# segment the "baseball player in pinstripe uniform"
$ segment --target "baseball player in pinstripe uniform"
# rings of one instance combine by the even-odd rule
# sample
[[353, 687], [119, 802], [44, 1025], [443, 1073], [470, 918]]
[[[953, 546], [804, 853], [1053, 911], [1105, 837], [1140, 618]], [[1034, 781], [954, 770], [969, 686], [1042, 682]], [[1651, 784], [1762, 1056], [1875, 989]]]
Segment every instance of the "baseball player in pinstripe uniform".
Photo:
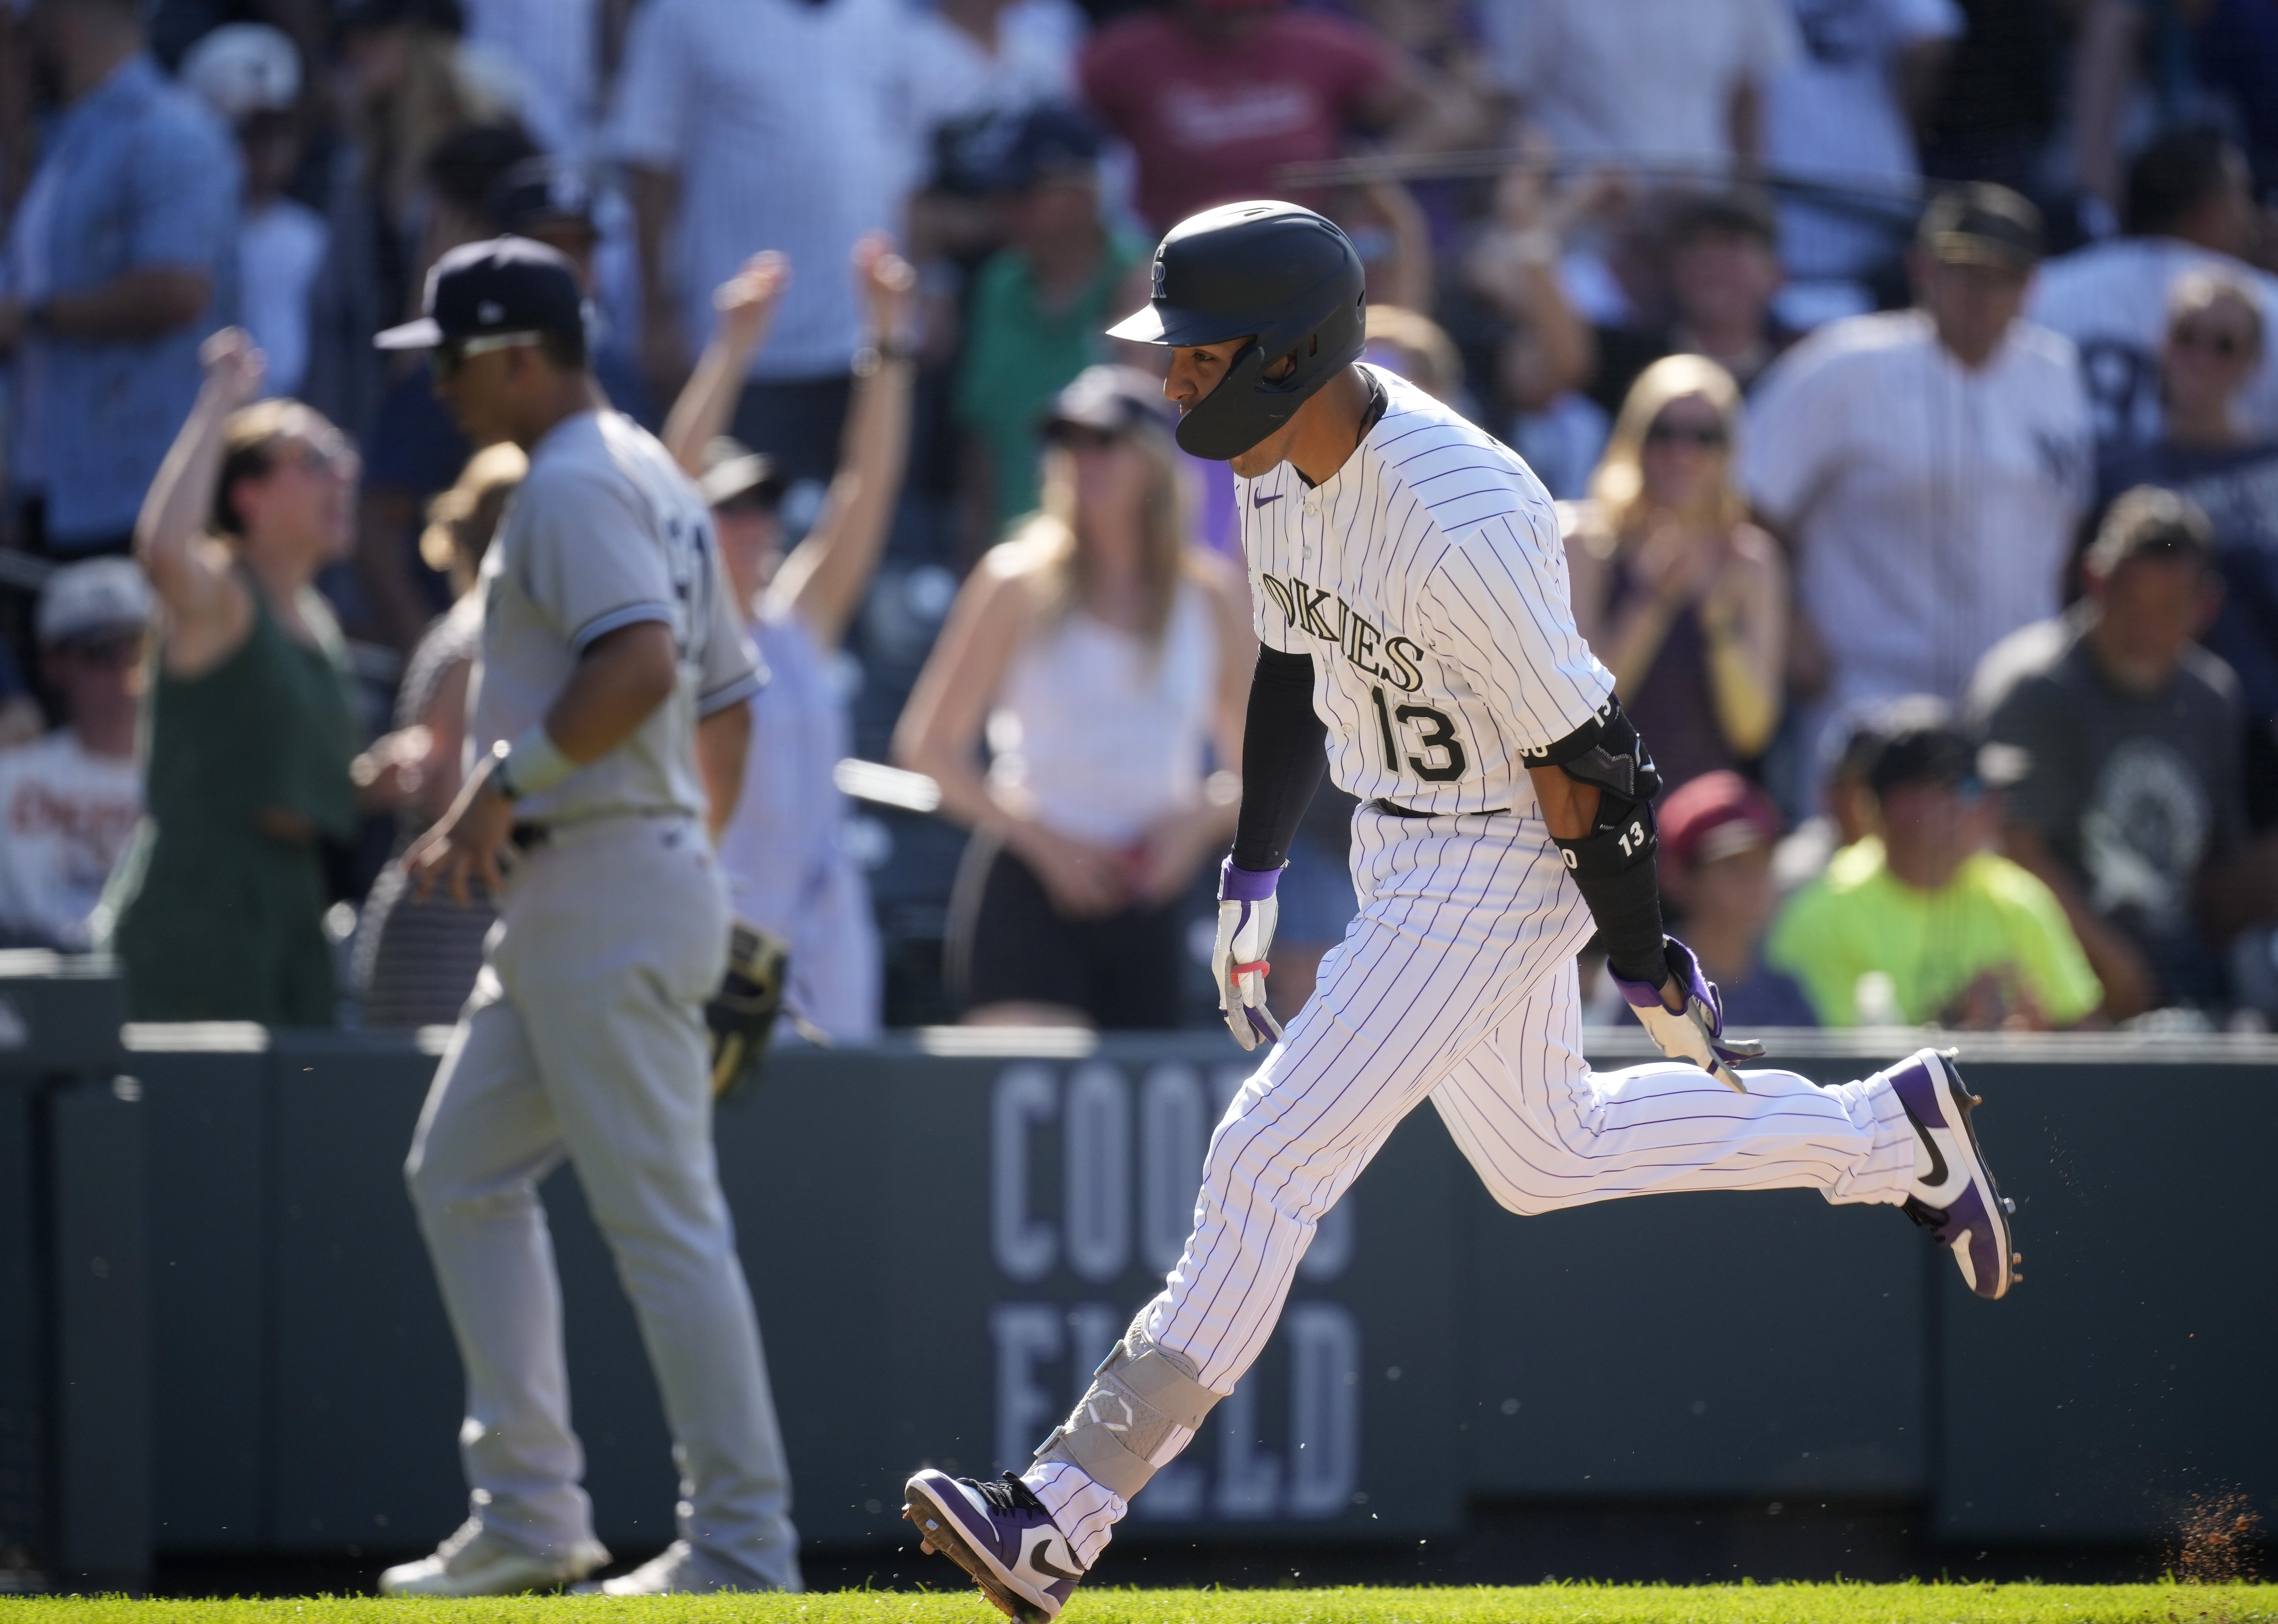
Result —
[[[1181, 222], [1157, 249], [1151, 303], [1112, 334], [1169, 347], [1182, 446], [1232, 465], [1261, 645], [1248, 710], [1241, 824], [1222, 873], [1215, 969], [1230, 1030], [1246, 1049], [1279, 1039], [1216, 1128], [1186, 1251], [1027, 1471], [986, 1483], [924, 1469], [907, 1483], [906, 1515], [1005, 1613], [1028, 1621], [1054, 1619], [1138, 1491], [1185, 1445], [1264, 1347], [1316, 1226], [1399, 1122], [1427, 1097], [1497, 1201], [1520, 1215], [1654, 1192], [1811, 1187], [1831, 1201], [1900, 1205], [1947, 1246], [1976, 1294], [1998, 1299], [2014, 1280], [2007, 1213], [1973, 1138], [1969, 1096], [1949, 1058], [1930, 1048], [1866, 1079], [1823, 1088], [1786, 1071], [1733, 1069], [1762, 1048], [1724, 1035], [1717, 993], [1659, 918], [1650, 756], [1574, 623], [1551, 500], [1517, 455], [1396, 376], [1362, 364], [1362, 265], [1334, 224], [1288, 203], [1226, 205]], [[1283, 854], [1324, 767], [1357, 798], [1351, 864], [1361, 909], [1285, 1035], [1266, 1010], [1264, 989]], [[1628, 1001], [1669, 1060], [1615, 1073], [1594, 1073], [1584, 1060], [1575, 957], [1594, 929]]]

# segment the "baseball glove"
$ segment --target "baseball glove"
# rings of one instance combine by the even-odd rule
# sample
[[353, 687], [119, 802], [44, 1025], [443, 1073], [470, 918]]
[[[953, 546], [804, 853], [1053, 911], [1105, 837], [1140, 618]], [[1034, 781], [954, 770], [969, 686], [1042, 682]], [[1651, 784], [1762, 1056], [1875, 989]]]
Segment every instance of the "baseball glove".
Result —
[[728, 964], [721, 987], [706, 1005], [706, 1018], [712, 1035], [712, 1091], [715, 1102], [725, 1102], [756, 1083], [770, 1033], [783, 1006], [788, 972], [788, 949], [779, 938], [745, 920], [731, 921]]

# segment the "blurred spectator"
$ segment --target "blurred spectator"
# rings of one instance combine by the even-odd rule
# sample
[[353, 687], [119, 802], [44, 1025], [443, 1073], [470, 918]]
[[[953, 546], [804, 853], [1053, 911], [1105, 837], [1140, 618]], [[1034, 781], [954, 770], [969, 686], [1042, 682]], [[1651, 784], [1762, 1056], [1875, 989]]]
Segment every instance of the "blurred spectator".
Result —
[[[2071, 86], [2071, 153], [2091, 231], [2103, 235], [2123, 204], [2122, 154], [2143, 142], [2146, 131], [2162, 134], [2195, 121], [2213, 123], [2218, 111], [2201, 81], [2199, 70], [2207, 61], [2195, 48], [2194, 35], [2221, 5], [2221, 0], [2082, 0], [2075, 23], [2075, 42]], [[2236, 57], [2228, 72], [2251, 80], [2256, 31], [2250, 27], [2244, 38], [2232, 37]], [[2265, 0], [2250, 0], [2255, 11], [2265, 10]], [[2273, 88], [2266, 84], [2257, 87], [2266, 96]]]
[[1955, 0], [1791, 0], [1805, 51], [1770, 83], [1766, 104], [1764, 151], [1767, 167], [1783, 177], [1811, 178], [1829, 187], [1825, 195], [1790, 195], [1780, 210], [1781, 257], [1793, 278], [1862, 283], [1898, 258], [1913, 216], [1918, 172], [1915, 130], [1932, 109], [1943, 66], [1964, 20]]
[[1340, 186], [1331, 193], [1323, 212], [1346, 232], [1363, 263], [1367, 302], [1393, 305], [1429, 315], [1435, 298], [1436, 264], [1430, 224], [1405, 186], [1395, 180], [1372, 179]]
[[1108, 314], [1144, 301], [1150, 244], [1104, 219], [1099, 187], [1100, 134], [1087, 117], [1072, 109], [1046, 106], [1023, 116], [1005, 157], [1001, 205], [1006, 243], [982, 264], [972, 283], [952, 410], [978, 454], [962, 458], [967, 499], [986, 545], [1036, 506], [1039, 432], [1055, 395], [1082, 370], [1106, 358]]
[[2212, 616], [2218, 591], [2212, 531], [2204, 515], [2182, 497], [2147, 488], [2127, 492], [2111, 508], [2085, 560], [2086, 598], [2075, 614], [2018, 631], [1987, 655], [1971, 700], [1994, 743], [2017, 751], [2019, 776], [2006, 797], [2004, 849], [2055, 893], [2104, 987], [2106, 1009], [2115, 1019], [2175, 1003], [2215, 1007], [2225, 993], [2217, 948], [2245, 925], [2278, 915], [2278, 865], [2245, 849], [2236, 683], [2227, 667], [2192, 640]]
[[491, 181], [484, 202], [485, 233], [524, 236], [555, 249], [565, 256], [590, 302], [587, 317], [592, 370], [616, 409], [646, 424], [658, 421], [627, 332], [617, 330], [603, 299], [600, 263], [604, 240], [599, 217], [600, 202], [587, 166], [555, 156], [539, 155], [520, 161]]
[[302, 395], [359, 445], [376, 446], [375, 427], [386, 380], [371, 334], [417, 307], [426, 266], [419, 257], [431, 158], [446, 139], [471, 125], [505, 121], [498, 88], [469, 72], [458, 40], [463, 19], [456, 0], [346, 0], [335, 16], [340, 53], [334, 79], [346, 137], [334, 149], [326, 181], [327, 255], [317, 281], [311, 314], [309, 377]]
[[32, 695], [8, 642], [0, 639], [0, 751], [40, 737], [46, 729], [45, 715], [37, 699]]
[[1605, 440], [1608, 416], [1576, 393], [1589, 382], [1595, 362], [1590, 331], [1571, 301], [1559, 266], [1565, 230], [1599, 195], [1591, 187], [1556, 191], [1550, 187], [1553, 154], [1536, 138], [1496, 182], [1490, 211], [1465, 244], [1441, 303], [1442, 318], [1475, 369], [1483, 422], [1500, 423], [1503, 438], [1524, 455], [1555, 497], [1579, 497]]
[[1365, 309], [1365, 361], [1386, 368], [1444, 403], [1456, 405], [1464, 398], [1464, 376], [1462, 358], [1447, 332], [1427, 316], [1411, 309], [1372, 301]]
[[1939, 90], [1923, 128], [1923, 168], [1924, 174], [1946, 182], [1988, 180], [2033, 196], [2045, 173], [2060, 95], [2063, 52], [2060, 35], [2071, 0], [1957, 0], [1964, 26], [1940, 76]]
[[38, 743], [0, 752], [0, 944], [85, 951], [91, 944], [96, 905], [141, 812], [141, 775], [134, 755], [143, 653], [156, 608], [149, 585], [131, 560], [98, 558], [68, 565], [49, 579], [40, 596], [34, 625], [43, 675], [58, 700], [63, 724]]
[[[228, 329], [205, 346], [206, 383], [146, 499], [136, 530], [136, 550], [165, 614], [147, 711], [147, 814], [105, 899], [113, 947], [125, 964], [130, 1018], [143, 1020], [249, 1020], [280, 1025], [330, 1025], [334, 1018], [333, 955], [321, 922], [329, 901], [323, 843], [349, 842], [357, 831], [355, 698], [345, 645], [312, 578], [348, 547], [356, 459], [338, 430], [301, 402], [274, 400], [247, 407], [261, 393], [261, 358], [241, 330]], [[391, 735], [368, 759], [363, 803], [377, 810], [401, 799], [407, 741]]]
[[198, 340], [235, 309], [239, 163], [226, 131], [197, 99], [171, 85], [147, 50], [136, 0], [37, 0], [29, 20], [40, 65], [55, 76], [65, 107], [8, 233], [5, 297], [0, 297], [0, 355], [14, 359], [9, 480], [24, 542], [58, 557], [127, 551], [138, 504], [198, 392]]
[[[2179, 275], [2197, 270], [2239, 277], [2254, 289], [2266, 327], [2278, 319], [2278, 280], [2246, 265], [2255, 213], [2244, 158], [2224, 135], [2211, 129], [2191, 129], [2164, 135], [2138, 156], [2129, 172], [2123, 222], [2127, 235], [2066, 255], [2045, 266], [2029, 304], [2029, 318], [2069, 337], [2076, 344], [2100, 441], [2129, 445], [2158, 435], [2160, 412], [2159, 355], [2167, 329], [2168, 294]], [[2237, 402], [2245, 425], [2258, 434], [2278, 435], [2278, 371], [2265, 358]]]
[[[371, 430], [369, 462], [360, 496], [355, 573], [366, 611], [355, 628], [361, 636], [408, 652], [451, 599], [445, 577], [424, 567], [417, 543], [427, 501], [454, 484], [474, 449], [436, 398], [429, 371], [415, 359], [396, 361], [397, 374], [386, 383]], [[495, 190], [529, 163], [544, 163], [527, 135], [516, 125], [475, 124], [455, 131], [436, 143], [426, 160], [417, 262], [429, 264], [453, 248], [498, 234], [489, 209]]]
[[1591, 487], [1591, 499], [1578, 509], [1567, 550], [1576, 625], [1608, 668], [1668, 788], [1752, 760], [1768, 745], [1779, 718], [1790, 603], [1785, 566], [1773, 538], [1749, 522], [1732, 467], [1741, 402], [1732, 378], [1710, 360], [1684, 355], [1663, 359], [1645, 370], [1625, 402]]
[[2213, 524], [2216, 562], [2223, 580], [2221, 607], [2205, 642], [2238, 678], [2246, 729], [2244, 770], [2250, 820], [2258, 827], [2278, 820], [2278, 434], [2247, 429], [2236, 403], [2247, 383], [2263, 365], [2267, 338], [2254, 288], [2233, 274], [2187, 271], [2174, 284], [2161, 367], [2164, 407], [2161, 435], [2154, 442], [2110, 452], [2100, 468], [2100, 494], [2106, 501], [2137, 485], [2156, 485], [2185, 495], [2205, 511]]
[[[1227, 770], [1238, 760], [1253, 650], [1246, 591], [1224, 562], [1189, 546], [1179, 497], [1179, 472], [1155, 377], [1123, 368], [1092, 368], [1059, 395], [1049, 426], [1043, 509], [1029, 526], [986, 557], [967, 582], [894, 733], [896, 759], [940, 782], [943, 813], [975, 829], [952, 904], [949, 969], [969, 1021], [1091, 1025], [1111, 1028], [1167, 1028], [1179, 1025], [1185, 953], [1179, 904], [1200, 867], [1226, 849], [1239, 801]], [[972, 762], [984, 730], [992, 758], [985, 777]], [[1229, 778], [1204, 783], [1206, 748]]]
[[[1479, 25], [1479, 8], [1463, 0], [1345, 0], [1340, 8], [1373, 28], [1392, 45], [1421, 65], [1430, 78], [1436, 114], [1433, 134], [1441, 143], [1464, 150], [1494, 147], [1507, 110], [1505, 95], [1496, 80], [1496, 68]], [[1426, 182], [1426, 208], [1436, 217], [1456, 203], [1460, 193], [1446, 183]]]
[[[639, 239], [644, 370], [655, 400], [671, 400], [686, 378], [696, 346], [709, 340], [712, 296], [756, 249], [777, 249], [796, 266], [838, 267], [865, 233], [894, 228], [920, 172], [925, 130], [911, 128], [910, 103], [934, 104], [926, 82], [944, 66], [913, 45], [918, 35], [898, 0], [649, 0], [634, 13], [604, 149], [627, 165]], [[829, 479], [837, 457], [861, 316], [845, 278], [824, 273], [794, 278], [739, 404], [732, 431], [739, 439], [776, 459], [790, 480]]]
[[1567, 159], [1698, 177], [1751, 166], [1762, 156], [1762, 102], [1767, 87], [1799, 57], [1801, 49], [1786, 0], [1692, 0], [1673, 6], [1660, 0], [1529, 0], [1481, 8], [1505, 88], [1518, 98], [1522, 116], [1543, 127]]
[[481, 55], [485, 68], [503, 67], [512, 79], [518, 118], [541, 147], [574, 163], [589, 157], [599, 118], [605, 12], [615, 7], [616, 0], [465, 0], [466, 45]]
[[1731, 1029], [1742, 1032], [1756, 1027], [1808, 1027], [1820, 1024], [1812, 1005], [1794, 979], [1762, 963], [1762, 942], [1775, 909], [1771, 858], [1779, 830], [1778, 815], [1769, 797], [1733, 772], [1717, 771], [1693, 779], [1670, 795], [1659, 810], [1661, 888], [1705, 972], [1721, 992], [1724, 1017]]
[[1952, 726], [1955, 709], [1932, 696], [1911, 696], [1854, 707], [1821, 736], [1821, 759], [1808, 765], [1818, 773], [1818, 811], [1800, 821], [1775, 849], [1772, 877], [1777, 893], [1784, 899], [1820, 875], [1837, 852], [1877, 832], [1878, 813], [1869, 778], [1875, 762], [1890, 738], [1901, 732]]
[[1071, 0], [942, 0], [937, 5], [915, 9], [910, 25], [919, 32], [919, 49], [939, 57], [929, 88], [939, 104], [928, 111], [941, 119], [991, 114], [1017, 116], [1041, 105], [1069, 103], [1076, 95], [1075, 59], [1088, 26], [1083, 11]]
[[356, 939], [353, 972], [366, 1027], [447, 1025], [455, 1021], [481, 966], [485, 938], [497, 914], [480, 879], [470, 880], [468, 906], [441, 893], [418, 897], [401, 860], [414, 841], [441, 820], [462, 787], [469, 690], [482, 635], [482, 598], [477, 590], [481, 563], [507, 506], [527, 470], [527, 456], [517, 446], [503, 441], [475, 454], [453, 486], [433, 499], [420, 545], [427, 567], [447, 575], [456, 596], [453, 604], [427, 630], [410, 654], [397, 690], [394, 722], [403, 790], [390, 858], [366, 899]]
[[910, 431], [913, 359], [903, 341], [917, 277], [875, 235], [858, 243], [852, 263], [868, 339], [853, 390], [845, 455], [814, 526], [786, 557], [779, 507], [785, 484], [770, 461], [720, 435], [791, 271], [779, 255], [760, 255], [715, 295], [715, 331], [667, 426], [665, 446], [704, 488], [733, 592], [769, 675], [753, 700], [753, 743], [734, 816], [720, 840], [720, 858], [737, 915], [776, 934], [788, 947], [791, 1003], [799, 1016], [842, 1043], [875, 1038], [880, 1019], [882, 964], [868, 886], [845, 838], [848, 804], [832, 782], [835, 766], [852, 752], [847, 701], [834, 664], [884, 547], [904, 471]]
[[241, 321], [269, 360], [266, 385], [276, 395], [297, 394], [308, 367], [310, 290], [325, 250], [328, 231], [321, 215], [285, 194], [303, 156], [298, 109], [302, 93], [301, 61], [295, 46], [284, 32], [262, 23], [230, 23], [202, 37], [183, 60], [180, 77], [235, 130], [246, 179], [237, 248]]
[[1158, 233], [1212, 203], [1280, 196], [1317, 206], [1326, 199], [1277, 182], [1275, 172], [1286, 164], [1337, 158], [1353, 131], [1387, 136], [1395, 147], [1423, 147], [1439, 141], [1436, 112], [1421, 68], [1373, 31], [1326, 11], [1293, 9], [1280, 0], [1179, 0], [1166, 9], [1132, 11], [1100, 30], [1082, 56], [1079, 71], [1085, 100], [1133, 149], [1138, 167], [1135, 202], [1143, 219]]
[[1819, 703], [1820, 721], [1864, 701], [1927, 692], [1957, 704], [1982, 654], [2007, 632], [2055, 613], [2074, 528], [2091, 490], [2091, 438], [2087, 408], [2069, 343], [2017, 318], [2040, 248], [2038, 213], [2021, 197], [1997, 187], [1974, 185], [1943, 194], [1925, 214], [1910, 265], [1923, 309], [1845, 319], [1821, 329], [1773, 366], [1750, 410], [1744, 477], [1758, 513], [1794, 548], [1803, 620], [1790, 667], [1795, 686]]
[[1869, 774], [1882, 831], [1838, 852], [1826, 873], [1791, 899], [1773, 927], [1766, 958], [1803, 985], [1825, 1026], [1932, 1023], [1969, 1030], [2070, 1027], [2097, 1010], [2101, 989], [2053, 895], [2027, 870], [1986, 849], [1999, 825], [1998, 797], [1979, 775], [1976, 747], [1958, 730], [1931, 727], [1899, 732], [1886, 743]]
[[1590, 393], [1609, 414], [1617, 413], [1640, 374], [1654, 362], [1670, 354], [1701, 355], [1716, 362], [1747, 393], [1767, 369], [1800, 336], [1779, 321], [1773, 306], [1783, 282], [1778, 224], [1768, 205], [1747, 193], [1705, 194], [1678, 204], [1666, 229], [1662, 268], [1669, 308], [1664, 324], [1600, 327], [1595, 335], [1599, 363]]

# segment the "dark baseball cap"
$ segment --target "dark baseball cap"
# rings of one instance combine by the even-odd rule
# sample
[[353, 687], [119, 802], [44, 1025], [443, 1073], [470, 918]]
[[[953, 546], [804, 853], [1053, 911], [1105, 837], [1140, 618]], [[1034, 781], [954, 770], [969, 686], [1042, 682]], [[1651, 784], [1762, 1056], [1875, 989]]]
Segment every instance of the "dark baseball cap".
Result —
[[539, 156], [515, 164], [491, 187], [484, 206], [493, 225], [502, 233], [523, 235], [545, 225], [566, 223], [591, 225], [593, 220], [593, 190], [590, 175], [582, 165], [555, 157]]
[[1945, 263], [1982, 265], [2021, 274], [2032, 271], [2045, 254], [2040, 210], [2018, 193], [1992, 183], [1974, 182], [1945, 190], [1933, 199], [1923, 216], [1917, 233], [1918, 245], [1934, 258]]
[[386, 350], [419, 349], [497, 333], [539, 332], [583, 336], [585, 305], [569, 261], [555, 249], [523, 237], [504, 236], [486, 241], [463, 245], [445, 254], [428, 273], [422, 318], [377, 333], [374, 347]]
[[1063, 105], [1044, 103], [1023, 114], [1005, 153], [1000, 184], [1007, 190], [1023, 190], [1053, 176], [1094, 173], [1103, 151], [1103, 138], [1097, 125], [1081, 110]]
[[1877, 797], [1901, 786], [1930, 783], [1954, 789], [1981, 779], [1977, 744], [1963, 732], [1948, 725], [1904, 728], [1888, 736], [1869, 773], [1869, 786]]

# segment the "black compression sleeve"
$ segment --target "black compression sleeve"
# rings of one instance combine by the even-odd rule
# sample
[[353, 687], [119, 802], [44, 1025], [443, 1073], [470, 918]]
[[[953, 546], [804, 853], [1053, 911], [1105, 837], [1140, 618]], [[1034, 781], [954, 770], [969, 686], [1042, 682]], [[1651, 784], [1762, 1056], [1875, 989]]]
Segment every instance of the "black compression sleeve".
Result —
[[1326, 771], [1326, 727], [1311, 705], [1314, 675], [1311, 656], [1260, 648], [1249, 697], [1243, 747], [1242, 794], [1232, 856], [1236, 867], [1260, 872], [1280, 868], [1297, 829]]

